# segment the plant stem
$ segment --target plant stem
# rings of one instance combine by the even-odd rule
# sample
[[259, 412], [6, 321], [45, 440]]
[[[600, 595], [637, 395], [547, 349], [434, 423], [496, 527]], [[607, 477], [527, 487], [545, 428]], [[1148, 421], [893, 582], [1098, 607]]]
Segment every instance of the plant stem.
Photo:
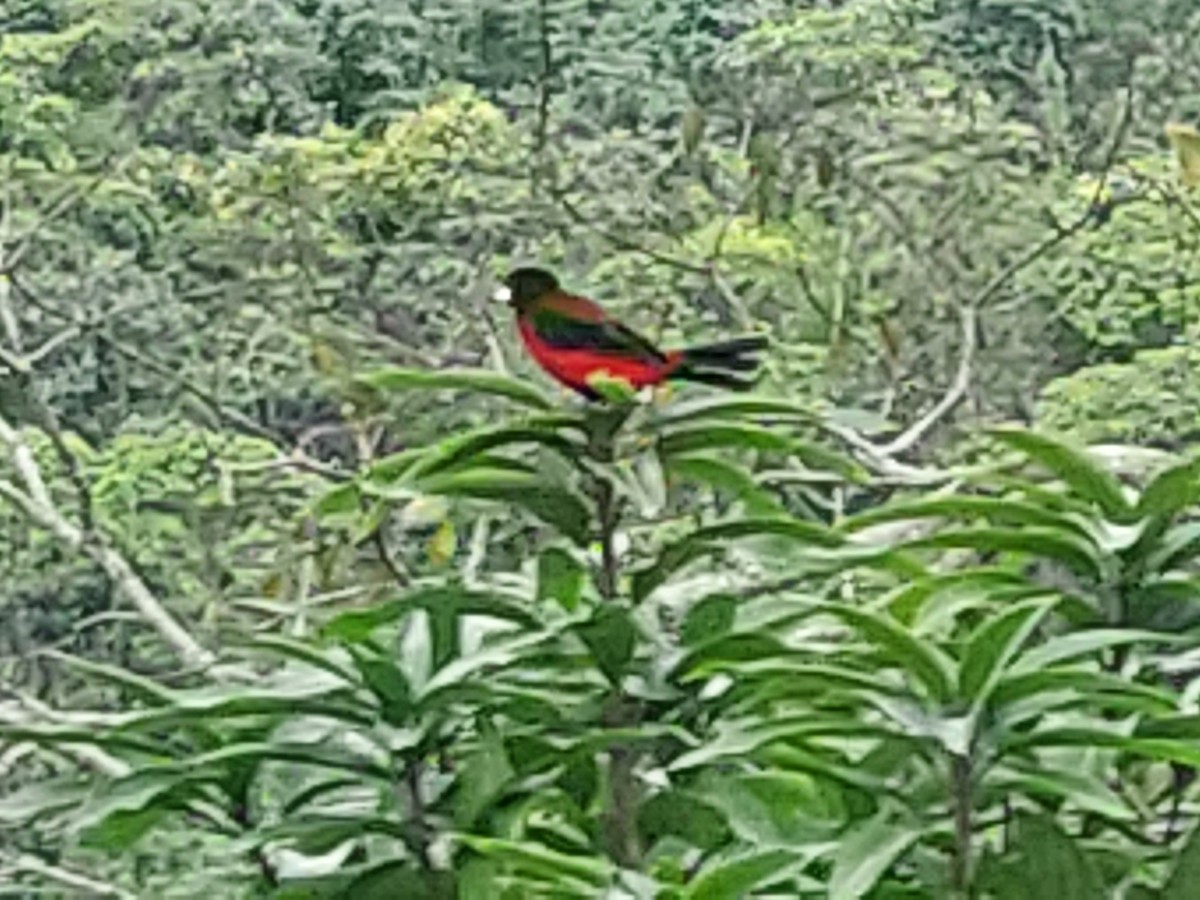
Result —
[[[620, 866], [636, 868], [641, 855], [641, 844], [637, 827], [639, 788], [635, 774], [639, 759], [638, 750], [627, 744], [614, 744], [609, 751], [608, 781], [609, 785], [608, 807], [602, 818], [602, 839], [607, 853]], [[620, 561], [614, 540], [620, 523], [620, 509], [613, 482], [598, 472], [591, 480], [591, 491], [596, 507], [601, 562], [596, 576], [598, 593], [606, 604], [618, 601], [620, 581]], [[616, 436], [630, 411], [618, 408], [595, 411], [588, 416], [589, 456], [602, 467], [614, 462]], [[608, 728], [634, 727], [641, 721], [641, 705], [626, 695], [618, 680], [606, 700], [602, 723]]]
[[968, 896], [971, 874], [972, 836], [972, 808], [973, 802], [972, 779], [972, 761], [969, 755], [953, 754], [951, 758], [951, 776], [954, 812], [954, 827], [955, 839], [952, 863], [951, 880], [956, 896], [963, 897]]

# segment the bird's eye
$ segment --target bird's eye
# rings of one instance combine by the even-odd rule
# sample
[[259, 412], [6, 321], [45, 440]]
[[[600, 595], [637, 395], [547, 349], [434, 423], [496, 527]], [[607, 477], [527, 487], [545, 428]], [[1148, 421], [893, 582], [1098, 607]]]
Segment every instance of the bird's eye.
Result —
[[500, 286], [492, 295], [494, 301], [498, 303], [509, 303], [512, 299], [512, 292], [510, 288], [506, 286]]

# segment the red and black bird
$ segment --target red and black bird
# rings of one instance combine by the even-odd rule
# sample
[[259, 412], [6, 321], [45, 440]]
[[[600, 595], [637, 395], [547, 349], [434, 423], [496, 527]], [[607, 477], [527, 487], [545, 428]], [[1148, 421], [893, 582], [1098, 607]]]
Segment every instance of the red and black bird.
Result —
[[592, 401], [601, 399], [588, 380], [601, 374], [628, 382], [635, 390], [673, 380], [692, 381], [740, 391], [753, 387], [752, 374], [760, 365], [756, 355], [769, 345], [765, 336], [757, 335], [683, 349], [662, 350], [613, 317], [592, 300], [563, 291], [553, 273], [538, 268], [526, 267], [509, 272], [495, 299], [509, 304], [515, 311], [519, 333], [528, 352], [542, 369], [562, 384]]

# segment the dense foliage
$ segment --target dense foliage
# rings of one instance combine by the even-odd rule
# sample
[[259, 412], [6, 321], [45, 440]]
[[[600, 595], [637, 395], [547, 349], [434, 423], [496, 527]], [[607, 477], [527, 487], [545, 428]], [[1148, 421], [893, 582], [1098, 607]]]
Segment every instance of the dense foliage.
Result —
[[[1200, 210], [1200, 12], [1183, 0], [909, 0], [654, 2], [627, 0], [303, 0], [5, 0], [0, 52], [0, 878], [9, 896], [548, 898], [933, 897], [1190, 898], [1199, 872], [1196, 661], [1200, 643], [1197, 321]], [[532, 258], [667, 345], [762, 329], [773, 346], [757, 390], [736, 396], [690, 387], [588, 407], [554, 390], [519, 352], [506, 311], [486, 299], [505, 269]]]

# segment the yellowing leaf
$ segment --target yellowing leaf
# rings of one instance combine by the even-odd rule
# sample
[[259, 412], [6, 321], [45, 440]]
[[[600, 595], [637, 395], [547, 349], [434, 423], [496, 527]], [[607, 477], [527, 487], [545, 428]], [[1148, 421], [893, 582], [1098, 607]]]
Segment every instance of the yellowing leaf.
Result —
[[444, 498], [433, 495], [424, 495], [414, 499], [406, 505], [400, 514], [400, 523], [407, 528], [425, 526], [442, 523], [448, 513], [449, 505]]
[[448, 520], [444, 520], [430, 539], [427, 550], [430, 562], [436, 566], [443, 566], [452, 558], [457, 547], [457, 536], [453, 523]]
[[1166, 134], [1176, 154], [1181, 170], [1181, 176], [1184, 184], [1189, 187], [1200, 186], [1200, 134], [1195, 127], [1178, 123], [1169, 123], [1166, 127]]

